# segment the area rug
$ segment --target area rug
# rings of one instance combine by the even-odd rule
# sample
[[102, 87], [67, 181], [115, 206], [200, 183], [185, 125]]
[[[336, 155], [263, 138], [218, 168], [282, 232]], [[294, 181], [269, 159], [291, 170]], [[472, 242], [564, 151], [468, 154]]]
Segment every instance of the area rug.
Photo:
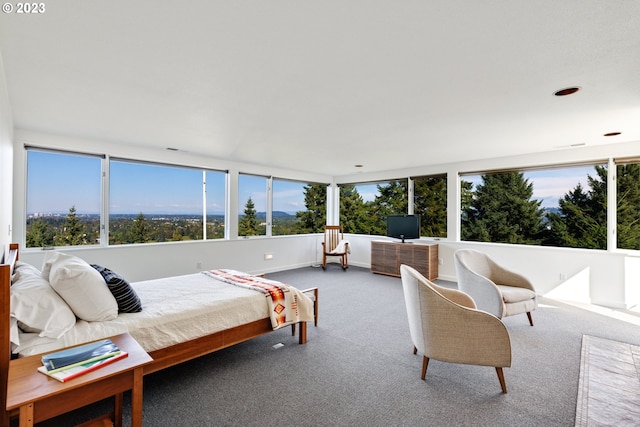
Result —
[[626, 343], [587, 335], [583, 335], [582, 344], [580, 373], [575, 426], [640, 426], [640, 347]]

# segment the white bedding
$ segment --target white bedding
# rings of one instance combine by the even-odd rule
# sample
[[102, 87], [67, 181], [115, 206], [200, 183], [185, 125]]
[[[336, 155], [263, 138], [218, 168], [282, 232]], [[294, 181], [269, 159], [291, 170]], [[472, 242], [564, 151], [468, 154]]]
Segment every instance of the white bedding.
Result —
[[128, 332], [135, 338], [146, 351], [151, 351], [254, 321], [269, 317], [268, 306], [264, 294], [251, 290], [225, 283], [201, 273], [130, 283], [142, 300], [143, 310], [138, 313], [120, 313], [116, 320], [103, 322], [88, 322], [79, 320], [73, 328], [58, 340], [39, 337], [35, 334], [20, 333], [20, 346], [13, 350], [24, 356], [46, 352], [72, 345]]

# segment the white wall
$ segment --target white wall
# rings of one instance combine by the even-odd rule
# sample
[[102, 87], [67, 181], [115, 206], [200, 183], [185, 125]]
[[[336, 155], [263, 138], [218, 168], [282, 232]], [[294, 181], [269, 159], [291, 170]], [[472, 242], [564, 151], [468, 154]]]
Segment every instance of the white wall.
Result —
[[[103, 265], [121, 274], [130, 281], [140, 281], [169, 276], [187, 274], [218, 268], [228, 268], [257, 274], [318, 265], [314, 255], [322, 240], [321, 236], [313, 235], [285, 236], [268, 238], [264, 237], [251, 239], [183, 242], [86, 248], [62, 248], [58, 250], [77, 256], [88, 262]], [[46, 252], [41, 250], [26, 250], [21, 252], [21, 259], [40, 268]], [[272, 260], [264, 260], [264, 253], [273, 254]]]
[[[135, 159], [164, 162], [229, 170], [231, 175], [237, 177], [238, 171], [308, 181], [344, 183], [374, 181], [410, 176], [447, 173], [449, 177], [448, 186], [448, 237], [440, 240], [440, 278], [454, 281], [453, 250], [462, 247], [474, 247], [485, 251], [507, 267], [517, 269], [531, 279], [541, 295], [547, 294], [563, 299], [593, 303], [616, 308], [628, 308], [640, 304], [640, 254], [635, 252], [591, 250], [459, 242], [460, 231], [456, 213], [459, 209], [458, 174], [493, 169], [539, 166], [596, 160], [600, 161], [615, 157], [637, 156], [640, 152], [640, 142], [560, 150], [552, 152], [507, 158], [489, 159], [392, 171], [376, 174], [360, 174], [334, 178], [295, 171], [275, 170], [262, 166], [238, 164], [221, 159], [210, 159], [192, 156], [187, 153], [175, 153], [96, 141], [69, 138], [16, 130], [14, 141], [14, 235], [23, 239], [25, 210], [24, 165], [24, 144], [107, 154]], [[260, 238], [220, 241], [172, 243], [129, 246], [67, 249], [90, 262], [100, 263], [120, 272], [135, 281], [170, 275], [194, 272], [201, 269], [218, 268], [234, 268], [251, 272], [269, 272], [318, 264], [321, 236], [303, 236]], [[370, 236], [350, 235], [351, 248], [350, 265], [370, 267]], [[43, 255], [41, 250], [24, 250], [22, 260], [40, 265]], [[237, 216], [237, 198], [231, 206], [230, 217]], [[273, 260], [264, 261], [264, 253], [273, 253]]]
[[[569, 301], [584, 303], [591, 303], [616, 308], [628, 308], [640, 302], [637, 291], [640, 286], [639, 268], [640, 258], [628, 255], [622, 252], [611, 253], [606, 251], [579, 249], [500, 244], [465, 242], [453, 242], [443, 239], [438, 241], [439, 269], [439, 279], [453, 281], [457, 280], [453, 256], [454, 251], [461, 248], [473, 248], [486, 253], [501, 265], [519, 272], [532, 281], [538, 294]], [[348, 235], [352, 251], [349, 264], [370, 267], [370, 241], [382, 237]], [[421, 241], [434, 244], [433, 240], [422, 239], [409, 244], [417, 244]]]
[[2, 57], [2, 53], [0, 51], [0, 255], [8, 248], [8, 244], [12, 241], [12, 218], [13, 172], [13, 128], [12, 117], [7, 88]]

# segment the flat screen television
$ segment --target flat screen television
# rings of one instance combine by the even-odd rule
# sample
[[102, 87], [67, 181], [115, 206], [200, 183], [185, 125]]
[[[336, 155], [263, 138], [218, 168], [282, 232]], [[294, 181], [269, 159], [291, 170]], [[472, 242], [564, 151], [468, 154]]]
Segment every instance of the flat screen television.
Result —
[[405, 239], [416, 239], [420, 238], [420, 215], [411, 215], [406, 214], [402, 215], [391, 215], [387, 216], [387, 237], [390, 237], [400, 239], [404, 243]]

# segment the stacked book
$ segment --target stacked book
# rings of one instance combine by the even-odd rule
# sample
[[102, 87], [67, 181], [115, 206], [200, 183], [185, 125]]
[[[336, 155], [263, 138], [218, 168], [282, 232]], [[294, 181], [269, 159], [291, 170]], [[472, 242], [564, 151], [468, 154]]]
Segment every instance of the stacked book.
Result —
[[66, 349], [41, 356], [43, 365], [37, 370], [61, 382], [65, 382], [128, 356], [128, 353], [122, 351], [109, 339], [99, 341]]

